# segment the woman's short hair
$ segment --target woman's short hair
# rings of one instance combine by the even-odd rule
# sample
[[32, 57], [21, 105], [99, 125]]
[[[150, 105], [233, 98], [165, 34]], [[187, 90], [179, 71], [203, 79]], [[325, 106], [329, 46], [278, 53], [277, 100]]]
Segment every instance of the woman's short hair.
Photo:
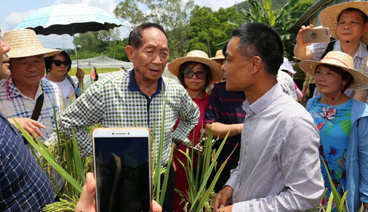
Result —
[[182, 64], [179, 69], [179, 73], [178, 77], [181, 84], [186, 88], [186, 86], [184, 80], [184, 71], [187, 67], [188, 65], [193, 64], [197, 65], [198, 64], [202, 64], [207, 74], [206, 75], [206, 80], [204, 88], [208, 87], [212, 80], [212, 75], [209, 67], [206, 65], [205, 64], [191, 61], [190, 61]]
[[[52, 63], [53, 60], [56, 55], [53, 56], [44, 58], [46, 70], [47, 74], [48, 73], [51, 71]], [[58, 53], [64, 56], [65, 57], [65, 61], [69, 63], [70, 64], [67, 70], [68, 73], [70, 71], [72, 62], [70, 56], [65, 51], [61, 51], [63, 52]]]

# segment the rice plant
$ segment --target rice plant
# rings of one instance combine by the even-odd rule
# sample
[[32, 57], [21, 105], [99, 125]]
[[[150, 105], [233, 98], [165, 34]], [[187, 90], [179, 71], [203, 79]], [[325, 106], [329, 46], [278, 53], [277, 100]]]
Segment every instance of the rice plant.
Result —
[[[213, 190], [228, 160], [232, 153], [218, 169], [214, 178], [211, 182], [209, 182], [210, 176], [213, 172], [217, 164], [217, 159], [222, 149], [226, 142], [228, 136], [230, 131], [223, 140], [220, 146], [217, 150], [212, 150], [213, 143], [213, 129], [209, 133], [208, 137], [205, 140], [203, 150], [203, 155], [199, 153], [197, 163], [196, 169], [194, 169], [194, 154], [198, 154], [198, 152], [193, 147], [187, 148], [186, 152], [179, 150], [187, 159], [187, 166], [182, 161], [178, 160], [181, 166], [183, 166], [185, 172], [189, 187], [188, 191], [185, 193], [179, 193], [185, 203], [184, 210], [191, 212], [214, 211], [214, 199], [216, 195]], [[234, 150], [238, 147], [236, 146]]]

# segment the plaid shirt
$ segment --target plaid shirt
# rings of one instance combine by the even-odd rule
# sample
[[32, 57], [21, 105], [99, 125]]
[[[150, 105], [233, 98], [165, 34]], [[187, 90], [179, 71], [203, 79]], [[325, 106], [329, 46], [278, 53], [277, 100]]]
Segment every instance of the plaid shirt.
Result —
[[41, 80], [36, 94], [36, 98], [34, 99], [31, 98], [22, 94], [14, 84], [11, 77], [0, 81], [0, 110], [4, 113], [5, 117], [10, 118], [31, 118], [33, 112], [36, 104], [37, 98], [44, 92], [44, 100], [41, 112], [38, 121], [46, 127], [46, 129], [40, 129], [44, 137], [40, 137], [40, 141], [47, 145], [51, 144], [45, 140], [50, 138], [56, 129], [54, 115], [54, 109], [53, 105], [55, 104], [56, 111], [58, 111], [61, 105], [62, 101], [62, 96], [60, 91], [57, 85], [53, 83], [48, 82], [45, 80]]
[[0, 111], [0, 192], [0, 211], [41, 211], [42, 208], [54, 201], [53, 190], [52, 186], [46, 175], [26, 146], [23, 142], [23, 139], [16, 129], [11, 125]]
[[[91, 155], [92, 151], [91, 138], [88, 132], [84, 130], [84, 126], [90, 126], [98, 123], [106, 127], [146, 127], [150, 128], [153, 135], [154, 142], [158, 142], [160, 138], [162, 123], [164, 126], [164, 130], [163, 134], [164, 138], [162, 161], [162, 165], [166, 165], [168, 160], [169, 154], [171, 149], [172, 139], [177, 139], [188, 145], [191, 143], [188, 137], [191, 130], [197, 125], [199, 117], [199, 111], [198, 107], [191, 99], [189, 95], [181, 85], [172, 79], [161, 77], [158, 82], [158, 86], [156, 91], [150, 98], [141, 91], [134, 78], [134, 70], [126, 73], [117, 72], [95, 83], [89, 88], [61, 115], [60, 122], [60, 129], [65, 132], [72, 138], [72, 130], [74, 130], [82, 156]], [[173, 128], [178, 118], [182, 119], [177, 129], [173, 133]], [[152, 150], [152, 154], [157, 153], [159, 144], [157, 144], [156, 151]]]

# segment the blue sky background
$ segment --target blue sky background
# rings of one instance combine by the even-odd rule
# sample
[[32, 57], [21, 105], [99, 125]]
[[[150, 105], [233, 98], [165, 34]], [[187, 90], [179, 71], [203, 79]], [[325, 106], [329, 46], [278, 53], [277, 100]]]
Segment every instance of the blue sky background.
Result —
[[[23, 20], [34, 11], [43, 7], [64, 3], [66, 4], [71, 3], [84, 3], [90, 5], [99, 7], [113, 14], [113, 10], [120, 1], [121, 0], [10, 0], [0, 0], [2, 7], [0, 14], [0, 21], [1, 35], [3, 35], [5, 31], [8, 31], [13, 29]], [[39, 38], [41, 42], [45, 47], [52, 48], [60, 48], [64, 49], [69, 48], [73, 48], [72, 37], [68, 35], [54, 35], [44, 36], [40, 35]], [[241, 2], [241, 0], [195, 0], [195, 3], [201, 6], [205, 6], [210, 7], [215, 11], [221, 7], [226, 8], [235, 4]], [[129, 32], [126, 27], [120, 27], [121, 36], [126, 38]], [[123, 22], [124, 26], [129, 26], [129, 22]]]

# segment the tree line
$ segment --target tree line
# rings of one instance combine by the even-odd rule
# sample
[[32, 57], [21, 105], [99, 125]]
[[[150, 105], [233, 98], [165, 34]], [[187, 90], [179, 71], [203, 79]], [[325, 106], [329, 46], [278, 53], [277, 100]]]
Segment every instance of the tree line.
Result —
[[[292, 56], [292, 49], [295, 42], [296, 33], [291, 33], [287, 31], [314, 2], [316, 0], [273, 0], [251, 0], [240, 3], [228, 8], [221, 8], [215, 11], [208, 7], [195, 5], [193, 0], [186, 2], [182, 0], [123, 0], [116, 7], [114, 11], [115, 15], [123, 21], [129, 21], [131, 29], [143, 22], [153, 22], [158, 23], [163, 26], [169, 37], [170, 58], [173, 59], [184, 56], [191, 50], [198, 49], [206, 52], [211, 57], [215, 56], [216, 51], [222, 48], [225, 43], [231, 38], [231, 31], [244, 23], [257, 21], [271, 25], [280, 33], [285, 46], [285, 54], [288, 58]], [[124, 47], [129, 43], [127, 38], [121, 39], [119, 29], [113, 29], [108, 31], [91, 32], [80, 34], [76, 37], [76, 43], [78, 47], [78, 58], [83, 59], [98, 56], [102, 54], [118, 60], [128, 61]], [[66, 51], [75, 59], [74, 49]], [[277, 5], [278, 8], [273, 8], [272, 5]]]

